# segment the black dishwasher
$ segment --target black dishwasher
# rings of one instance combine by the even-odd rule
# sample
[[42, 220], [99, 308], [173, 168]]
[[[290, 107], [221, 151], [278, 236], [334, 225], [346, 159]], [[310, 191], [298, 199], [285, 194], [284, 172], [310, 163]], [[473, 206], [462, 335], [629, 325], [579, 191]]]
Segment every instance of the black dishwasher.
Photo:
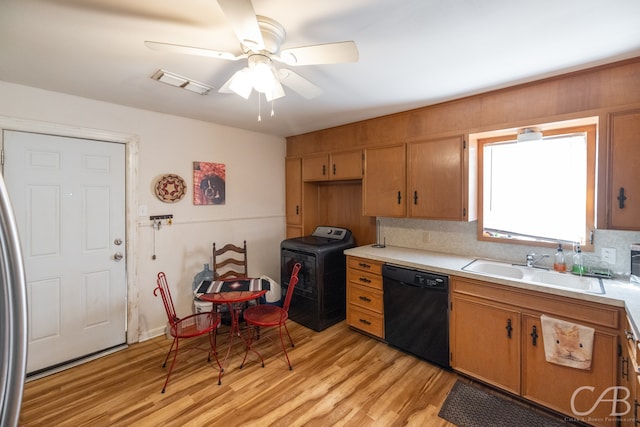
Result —
[[449, 345], [448, 310], [449, 306], [448, 291], [448, 276], [388, 264], [384, 264], [382, 269], [384, 296], [385, 337], [388, 344], [392, 346], [445, 368], [449, 369]]

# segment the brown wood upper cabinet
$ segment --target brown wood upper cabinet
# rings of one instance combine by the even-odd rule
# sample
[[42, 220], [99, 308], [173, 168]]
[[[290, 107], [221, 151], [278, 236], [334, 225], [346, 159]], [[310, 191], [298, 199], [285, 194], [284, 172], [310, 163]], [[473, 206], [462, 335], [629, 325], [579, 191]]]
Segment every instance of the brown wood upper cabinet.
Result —
[[407, 143], [407, 200], [409, 217], [434, 219], [439, 220], [464, 220], [475, 219], [475, 207], [471, 205], [471, 213], [467, 195], [469, 190], [475, 191], [475, 188], [468, 189], [468, 170], [469, 160], [467, 143], [463, 135], [458, 135], [446, 138], [414, 141]]
[[305, 156], [302, 161], [303, 181], [320, 181], [341, 180], [362, 179], [362, 149], [354, 150], [339, 152], [325, 153]]
[[388, 146], [365, 148], [365, 169], [362, 192], [363, 198], [363, 215], [367, 216], [406, 217], [406, 186], [405, 182], [406, 168], [406, 154], [405, 143]]
[[608, 199], [608, 228], [624, 230], [640, 230], [640, 178], [638, 174], [640, 167], [640, 150], [638, 149], [640, 141], [640, 109], [612, 113], [609, 117], [610, 159], [608, 167], [609, 178]]

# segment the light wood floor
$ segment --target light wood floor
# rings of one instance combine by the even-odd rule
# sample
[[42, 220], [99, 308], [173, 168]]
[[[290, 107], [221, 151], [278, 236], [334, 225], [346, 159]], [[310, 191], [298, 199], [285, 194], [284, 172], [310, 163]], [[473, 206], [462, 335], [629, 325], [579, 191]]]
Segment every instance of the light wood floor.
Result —
[[[206, 364], [206, 354], [198, 350], [180, 354], [165, 394], [160, 393], [167, 372], [161, 365], [171, 342], [163, 337], [132, 345], [128, 349], [26, 384], [20, 421], [23, 426], [238, 426], [401, 426], [453, 426], [436, 415], [457, 377], [455, 373], [445, 371], [350, 329], [342, 322], [319, 333], [290, 321], [288, 325], [296, 346], [288, 352], [295, 369], [289, 372], [280, 349], [276, 330], [266, 330], [257, 345], [265, 360], [266, 368], [261, 368], [254, 355], [241, 371], [242, 345], [236, 345], [219, 387], [217, 383], [217, 363]], [[219, 337], [220, 351], [224, 346], [225, 335]]]

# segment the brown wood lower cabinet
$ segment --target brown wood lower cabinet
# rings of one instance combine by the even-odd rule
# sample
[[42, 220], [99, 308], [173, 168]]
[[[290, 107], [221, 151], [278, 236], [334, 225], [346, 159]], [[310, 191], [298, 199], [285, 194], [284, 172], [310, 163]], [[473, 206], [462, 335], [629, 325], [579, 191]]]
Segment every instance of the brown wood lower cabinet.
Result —
[[458, 371], [469, 375], [489, 384], [497, 386], [518, 395], [520, 388], [520, 354], [521, 342], [520, 311], [475, 299], [453, 295], [453, 308], [451, 320], [451, 340], [452, 366]]
[[625, 322], [621, 336], [621, 347], [619, 377], [619, 383], [623, 388], [620, 389], [621, 399], [618, 405], [618, 409], [620, 414], [620, 427], [637, 427], [640, 423], [639, 417], [640, 401], [640, 350], [639, 346], [640, 342], [635, 335], [631, 327], [631, 323], [629, 319], [625, 317]]
[[[624, 309], [567, 297], [508, 287], [499, 284], [452, 276], [451, 283], [452, 296], [451, 313], [451, 366], [457, 371], [510, 392], [576, 419], [598, 426], [616, 426], [619, 403], [615, 401], [618, 382], [618, 337]], [[591, 369], [581, 369], [554, 364], [546, 360], [540, 318], [542, 314], [570, 322], [592, 327], [595, 331]]]
[[347, 307], [346, 312], [347, 324], [371, 335], [384, 339], [383, 289], [381, 272], [382, 268], [382, 262], [349, 256], [347, 256]]

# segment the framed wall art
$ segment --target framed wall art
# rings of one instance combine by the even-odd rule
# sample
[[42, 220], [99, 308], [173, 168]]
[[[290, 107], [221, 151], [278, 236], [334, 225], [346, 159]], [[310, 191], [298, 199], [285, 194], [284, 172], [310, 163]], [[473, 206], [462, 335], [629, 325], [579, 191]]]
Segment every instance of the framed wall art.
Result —
[[226, 169], [225, 164], [219, 163], [201, 162], [195, 161], [193, 164], [193, 205], [220, 205], [225, 204], [226, 182]]

